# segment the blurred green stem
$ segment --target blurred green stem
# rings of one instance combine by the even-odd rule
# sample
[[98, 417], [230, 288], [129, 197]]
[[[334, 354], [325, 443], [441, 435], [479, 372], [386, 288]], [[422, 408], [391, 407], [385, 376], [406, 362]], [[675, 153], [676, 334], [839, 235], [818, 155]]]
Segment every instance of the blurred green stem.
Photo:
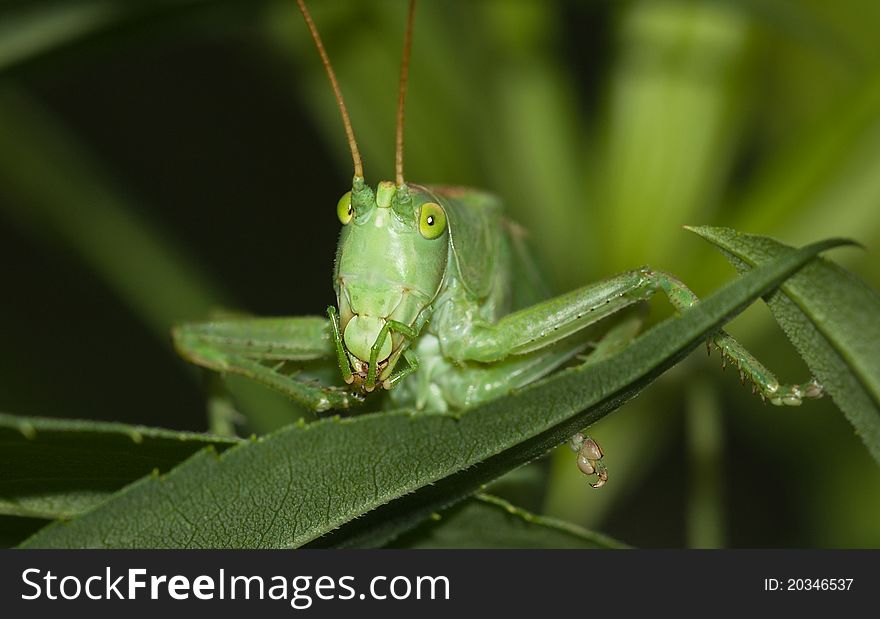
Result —
[[721, 548], [725, 543], [723, 505], [723, 425], [716, 391], [705, 377], [697, 376], [692, 381], [687, 391], [685, 422], [686, 423], [687, 469], [690, 473], [690, 482], [687, 506], [687, 543], [690, 548]]
[[207, 411], [209, 432], [216, 435], [233, 437], [237, 436], [235, 423], [240, 416], [236, 409], [230, 393], [226, 387], [222, 378], [218, 373], [203, 371], [207, 395]]
[[5, 199], [0, 202], [0, 214], [35, 238], [74, 253], [119, 295], [125, 304], [166, 342], [171, 324], [184, 319], [201, 317], [224, 299], [216, 288], [207, 283], [208, 279], [160, 227], [141, 214], [114, 185], [109, 176], [70, 132], [29, 96], [6, 84], [0, 91], [0, 187]]
[[[170, 327], [183, 320], [203, 318], [219, 306], [231, 306], [208, 276], [182, 248], [171, 241], [168, 234], [125, 196], [110, 174], [63, 124], [24, 92], [5, 83], [0, 93], [0, 214], [34, 240], [74, 254], [170, 349]], [[290, 422], [298, 417], [287, 401], [267, 393], [265, 389], [235, 391], [243, 411], [260, 411], [256, 430], [275, 429], [282, 419]], [[219, 434], [234, 435], [234, 428], [220, 403], [212, 396], [208, 404], [211, 429]]]

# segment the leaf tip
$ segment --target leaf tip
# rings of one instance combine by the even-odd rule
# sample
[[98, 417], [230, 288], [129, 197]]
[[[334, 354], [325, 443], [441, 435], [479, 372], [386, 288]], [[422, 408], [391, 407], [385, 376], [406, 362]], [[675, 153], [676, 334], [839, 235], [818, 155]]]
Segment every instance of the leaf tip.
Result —
[[682, 225], [682, 228], [703, 238], [709, 240], [713, 231], [722, 231], [726, 229], [722, 227], [718, 227], [702, 225]]
[[862, 249], [866, 249], [864, 245], [852, 239], [841, 237], [834, 237], [811, 244], [805, 247], [816, 247], [821, 252], [840, 247], [854, 246]]

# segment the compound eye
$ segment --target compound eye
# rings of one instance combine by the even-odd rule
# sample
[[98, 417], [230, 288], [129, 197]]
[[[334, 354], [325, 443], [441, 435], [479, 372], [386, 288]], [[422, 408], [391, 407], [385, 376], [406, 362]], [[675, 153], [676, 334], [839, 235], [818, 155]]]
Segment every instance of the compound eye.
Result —
[[421, 206], [419, 218], [419, 231], [422, 236], [427, 239], [435, 239], [442, 235], [447, 226], [447, 221], [445, 212], [439, 204], [431, 202], [427, 202]]
[[353, 216], [353, 210], [351, 200], [351, 192], [349, 191], [344, 194], [337, 203], [337, 215], [340, 222], [344, 225], [348, 224], [351, 220]]

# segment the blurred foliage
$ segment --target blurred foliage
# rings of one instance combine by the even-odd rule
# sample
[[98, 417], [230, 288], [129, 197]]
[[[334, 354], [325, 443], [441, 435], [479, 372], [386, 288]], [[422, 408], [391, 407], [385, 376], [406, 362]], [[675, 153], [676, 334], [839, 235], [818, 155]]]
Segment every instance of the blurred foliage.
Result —
[[[173, 321], [205, 315], [215, 305], [274, 315], [319, 313], [333, 300], [330, 273], [338, 227], [333, 206], [350, 183], [350, 162], [332, 97], [300, 17], [291, 1], [192, 0], [2, 0], [0, 8], [0, 278], [5, 302], [0, 305], [0, 411], [112, 420], [182, 429], [205, 430], [204, 397], [196, 374], [173, 355], [166, 333]], [[833, 256], [878, 288], [880, 228], [880, 6], [869, 0], [646, 0], [642, 1], [422, 0], [418, 8], [407, 113], [407, 177], [420, 182], [474, 185], [501, 195], [514, 218], [527, 227], [551, 287], [558, 292], [645, 263], [674, 272], [702, 295], [734, 276], [733, 270], [705, 244], [680, 230], [683, 224], [725, 225], [798, 245], [829, 236], [851, 236], [869, 248]], [[737, 381], [694, 355], [631, 404], [590, 430], [604, 446], [613, 481], [599, 492], [588, 491], [568, 452], [554, 456], [503, 483], [504, 496], [532, 511], [602, 531], [636, 546], [880, 546], [880, 472], [846, 421], [827, 400], [793, 409], [763, 408]], [[342, 84], [371, 183], [392, 176], [397, 75], [405, 7], [400, 0], [313, 0], [310, 5]], [[785, 381], [802, 380], [807, 370], [763, 306], [755, 306], [729, 328]], [[254, 432], [271, 430], [300, 415], [260, 387], [234, 386]], [[655, 317], [670, 311], [658, 301]]]

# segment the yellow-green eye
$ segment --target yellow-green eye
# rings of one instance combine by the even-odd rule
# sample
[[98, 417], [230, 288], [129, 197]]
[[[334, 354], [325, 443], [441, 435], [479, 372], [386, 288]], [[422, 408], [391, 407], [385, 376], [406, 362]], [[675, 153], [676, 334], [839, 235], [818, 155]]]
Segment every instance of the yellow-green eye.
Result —
[[447, 224], [446, 216], [444, 211], [440, 205], [429, 201], [421, 206], [419, 218], [419, 231], [424, 238], [429, 239], [434, 239], [439, 237], [445, 231]]
[[344, 194], [337, 203], [337, 215], [341, 223], [344, 225], [348, 224], [352, 220], [353, 212], [351, 201], [351, 192], [349, 191]]

